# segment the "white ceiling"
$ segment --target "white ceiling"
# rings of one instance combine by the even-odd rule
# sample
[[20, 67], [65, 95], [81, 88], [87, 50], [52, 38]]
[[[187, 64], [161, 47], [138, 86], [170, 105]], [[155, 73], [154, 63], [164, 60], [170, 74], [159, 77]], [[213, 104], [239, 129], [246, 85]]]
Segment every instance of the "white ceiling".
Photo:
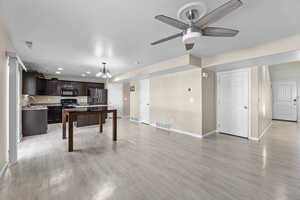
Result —
[[[105, 60], [113, 74], [119, 74], [135, 68], [149, 65], [157, 62], [186, 54], [180, 39], [173, 40], [156, 46], [150, 46], [150, 42], [175, 33], [179, 31], [154, 19], [154, 15], [163, 14], [176, 18], [177, 11], [181, 6], [191, 0], [71, 0], [1, 0], [0, 12], [18, 52], [21, 57], [25, 62], [30, 63], [48, 73], [55, 73], [58, 67], [64, 68], [63, 74], [78, 76], [87, 71], [91, 71], [93, 77], [99, 69], [99, 64]], [[243, 0], [244, 6], [212, 26], [219, 26], [238, 29], [242, 32], [235, 38], [202, 38], [192, 51], [192, 55], [201, 56], [213, 55], [227, 51], [243, 48], [300, 33], [300, 27], [298, 21], [300, 17], [300, 0]], [[207, 6], [208, 10], [214, 9], [228, 0], [203, 0]], [[28, 49], [25, 45], [25, 41], [33, 41], [33, 49]], [[141, 64], [136, 64], [137, 60]]]

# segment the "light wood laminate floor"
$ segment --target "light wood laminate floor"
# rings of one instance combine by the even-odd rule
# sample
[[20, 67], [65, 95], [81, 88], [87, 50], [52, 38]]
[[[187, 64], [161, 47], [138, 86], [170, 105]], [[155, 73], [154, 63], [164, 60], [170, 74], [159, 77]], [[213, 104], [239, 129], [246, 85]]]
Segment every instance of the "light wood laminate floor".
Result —
[[98, 127], [82, 128], [75, 129], [74, 142], [76, 151], [70, 154], [67, 150], [67, 141], [61, 139], [61, 126], [51, 126], [48, 134], [26, 138], [19, 146], [19, 162], [8, 169], [0, 181], [0, 199], [7, 200], [70, 200], [111, 200], [167, 200], [200, 199], [207, 200], [211, 199], [232, 200], [251, 199], [255, 200], [266, 199], [275, 200], [300, 199], [300, 126], [294, 123], [275, 121], [264, 139], [259, 143], [236, 137], [220, 134], [212, 135], [202, 139], [159, 130], [149, 126], [130, 122], [123, 119], [118, 122], [118, 141], [115, 145], [111, 138], [111, 127], [108, 122], [104, 127], [104, 134], [98, 134]]

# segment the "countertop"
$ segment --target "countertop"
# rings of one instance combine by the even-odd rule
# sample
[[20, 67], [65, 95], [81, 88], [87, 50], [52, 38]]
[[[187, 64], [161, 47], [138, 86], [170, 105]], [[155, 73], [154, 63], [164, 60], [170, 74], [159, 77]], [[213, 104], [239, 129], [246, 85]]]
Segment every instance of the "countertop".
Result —
[[80, 104], [74, 107], [78, 108], [91, 107], [106, 107], [110, 105], [105, 105], [101, 104], [97, 105], [83, 104]]
[[[30, 110], [47, 110], [48, 108], [48, 106], [63, 106], [59, 103], [42, 103], [40, 104], [33, 104], [30, 106], [26, 106], [21, 109], [26, 111]], [[89, 108], [106, 107], [110, 105], [96, 105], [84, 104], [80, 104], [74, 107], [76, 108], [74, 109], [79, 108]]]
[[61, 106], [61, 104], [59, 103], [39, 103], [35, 104], [31, 104], [34, 106]]
[[108, 105], [103, 106], [103, 105], [98, 106], [96, 105], [91, 106], [93, 107], [89, 106], [84, 106], [73, 108], [69, 108], [63, 109], [64, 111], [69, 112], [97, 112], [107, 110], [118, 110], [115, 107], [111, 106], [106, 106]]
[[23, 111], [27, 111], [40, 110], [48, 110], [48, 107], [46, 106], [39, 105], [36, 105], [32, 106], [26, 106], [22, 108]]

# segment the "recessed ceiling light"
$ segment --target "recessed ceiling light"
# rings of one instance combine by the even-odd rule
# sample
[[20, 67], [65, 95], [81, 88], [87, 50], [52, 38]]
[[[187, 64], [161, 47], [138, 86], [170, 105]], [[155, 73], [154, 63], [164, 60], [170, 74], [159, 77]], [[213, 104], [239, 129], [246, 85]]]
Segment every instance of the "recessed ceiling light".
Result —
[[84, 77], [87, 75], [85, 74], [80, 75], [83, 77]]
[[59, 68], [56, 70], [58, 70], [62, 71], [63, 69], [64, 68]]
[[92, 72], [88, 71], [85, 73], [89, 74]]
[[61, 74], [61, 72], [59, 71], [54, 72], [57, 74]]

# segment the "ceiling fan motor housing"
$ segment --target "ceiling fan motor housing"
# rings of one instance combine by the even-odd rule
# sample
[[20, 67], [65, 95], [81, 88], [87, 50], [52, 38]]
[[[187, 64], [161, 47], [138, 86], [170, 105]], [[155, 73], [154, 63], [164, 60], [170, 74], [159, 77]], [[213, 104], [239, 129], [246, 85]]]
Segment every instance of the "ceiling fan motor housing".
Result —
[[185, 44], [189, 44], [197, 42], [197, 41], [201, 36], [201, 32], [197, 29], [192, 27], [190, 28], [189, 28], [185, 31], [183, 36], [182, 39], [183, 43]]

